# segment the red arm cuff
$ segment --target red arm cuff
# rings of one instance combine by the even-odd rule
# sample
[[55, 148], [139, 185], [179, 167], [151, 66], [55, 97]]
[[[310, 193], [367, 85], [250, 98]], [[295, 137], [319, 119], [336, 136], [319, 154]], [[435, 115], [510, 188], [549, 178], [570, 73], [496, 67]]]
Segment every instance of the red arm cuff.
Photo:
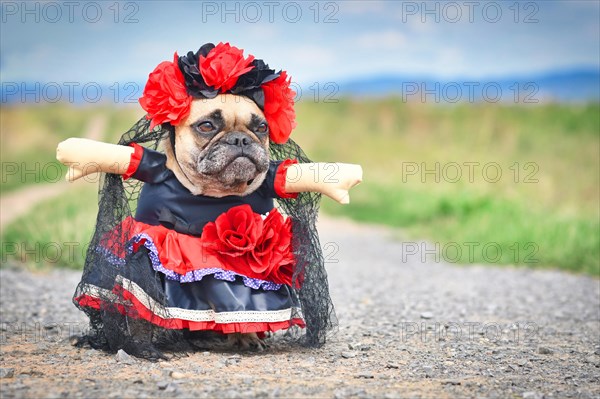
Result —
[[129, 179], [137, 170], [141, 161], [143, 153], [143, 147], [134, 142], [129, 145], [134, 148], [134, 152], [131, 155], [130, 162], [127, 170], [122, 176], [123, 180]]
[[281, 198], [296, 198], [298, 195], [298, 193], [288, 193], [285, 191], [285, 187], [287, 171], [290, 165], [297, 164], [298, 162], [297, 160], [287, 159], [282, 162], [279, 166], [276, 173], [274, 181], [274, 189], [276, 194]]

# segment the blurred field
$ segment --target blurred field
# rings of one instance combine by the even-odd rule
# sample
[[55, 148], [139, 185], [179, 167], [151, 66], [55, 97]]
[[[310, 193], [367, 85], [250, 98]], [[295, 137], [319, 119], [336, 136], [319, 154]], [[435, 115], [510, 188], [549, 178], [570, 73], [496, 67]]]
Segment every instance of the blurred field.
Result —
[[105, 119], [107, 135], [97, 139], [109, 139], [110, 133], [121, 132], [127, 125], [132, 125], [136, 114], [138, 119], [143, 112], [135, 108], [89, 107], [80, 107], [76, 108], [63, 104], [45, 106], [21, 107], [4, 105], [0, 111], [0, 117], [2, 145], [0, 149], [0, 156], [2, 160], [2, 194], [29, 184], [59, 181], [66, 172], [66, 168], [55, 159], [56, 144], [60, 141], [69, 137], [78, 137], [85, 136], [90, 123], [95, 117]]
[[[399, 99], [392, 98], [378, 101], [345, 101], [335, 104], [303, 103], [300, 108], [301, 121], [295, 135], [314, 158], [359, 163], [365, 167], [365, 182], [353, 192], [351, 205], [343, 208], [325, 199], [324, 207], [327, 212], [360, 220], [402, 227], [411, 238], [435, 241], [451, 261], [511, 264], [526, 264], [537, 267], [556, 267], [598, 275], [600, 271], [599, 175], [600, 167], [600, 108], [598, 104], [578, 105], [550, 104], [532, 107], [487, 104], [463, 105], [449, 107], [402, 103]], [[463, 176], [456, 180], [458, 169]], [[498, 182], [496, 170], [502, 172]]]
[[[552, 267], [598, 275], [600, 271], [600, 108], [599, 104], [577, 105], [549, 104], [531, 107], [491, 104], [440, 106], [403, 102], [395, 98], [376, 100], [343, 100], [337, 103], [299, 103], [297, 109], [299, 125], [293, 136], [314, 160], [361, 163], [365, 171], [364, 183], [352, 191], [350, 206], [341, 206], [324, 199], [324, 212], [400, 228], [405, 241], [425, 239], [437, 246], [448, 260], [463, 263], [477, 262]], [[142, 115], [139, 109], [71, 108], [60, 105], [30, 108], [2, 107], [2, 162], [44, 162], [53, 160], [56, 143], [67, 136], [84, 136], [87, 122], [93, 117], [103, 115], [107, 120], [104, 139], [113, 141]], [[17, 221], [4, 230], [2, 241], [15, 243], [86, 242], [91, 234], [95, 217], [95, 183], [36, 207], [29, 216]], [[2, 192], [17, 190], [23, 178], [6, 175], [3, 169]], [[57, 263], [67, 266], [81, 266], [82, 256], [73, 260], [60, 257]], [[26, 185], [35, 182], [33, 175], [24, 180]], [[8, 256], [3, 244], [3, 260]]]

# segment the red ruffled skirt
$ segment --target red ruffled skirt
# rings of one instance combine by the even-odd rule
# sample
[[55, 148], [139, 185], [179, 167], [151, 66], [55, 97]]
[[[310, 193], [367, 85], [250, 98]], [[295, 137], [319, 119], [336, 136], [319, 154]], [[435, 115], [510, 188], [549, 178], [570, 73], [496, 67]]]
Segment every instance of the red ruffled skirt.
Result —
[[[274, 243], [268, 243], [271, 247], [279, 245], [280, 254], [272, 258], [259, 253], [257, 257], [249, 251], [232, 256], [221, 243], [213, 238], [221, 233], [216, 230], [212, 240], [207, 239], [208, 235], [197, 237], [179, 233], [162, 226], [151, 226], [129, 217], [102, 239], [97, 250], [108, 262], [123, 270], [110, 288], [89, 280], [87, 288], [75, 300], [80, 306], [99, 310], [107, 306], [116, 307], [119, 312], [128, 316], [143, 319], [155, 325], [169, 329], [210, 330], [225, 333], [259, 333], [284, 329], [294, 326], [305, 327], [298, 301], [292, 289], [293, 258], [290, 247], [287, 254], [281, 248], [281, 242], [287, 243], [285, 235]], [[162, 283], [161, 298], [166, 298], [166, 302], [149, 293], [135, 276], [150, 272], [160, 275]], [[262, 227], [261, 232], [269, 237], [255, 237], [254, 248], [274, 237], [268, 227]], [[262, 259], [270, 263], [265, 267], [256, 261]], [[139, 253], [144, 256], [133, 256]]]

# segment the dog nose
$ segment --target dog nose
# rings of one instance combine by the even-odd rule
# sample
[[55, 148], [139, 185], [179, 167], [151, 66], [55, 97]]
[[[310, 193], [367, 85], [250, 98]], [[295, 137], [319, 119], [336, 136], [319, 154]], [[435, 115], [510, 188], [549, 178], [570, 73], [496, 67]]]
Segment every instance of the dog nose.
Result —
[[228, 135], [225, 140], [226, 143], [233, 146], [243, 147], [247, 146], [252, 143], [251, 142], [251, 138], [247, 135], [243, 133], [239, 132], [235, 132]]

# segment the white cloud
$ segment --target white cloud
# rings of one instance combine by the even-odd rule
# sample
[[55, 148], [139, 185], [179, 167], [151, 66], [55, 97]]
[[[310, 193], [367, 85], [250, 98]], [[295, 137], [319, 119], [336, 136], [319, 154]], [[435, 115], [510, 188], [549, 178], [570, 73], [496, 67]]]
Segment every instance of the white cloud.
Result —
[[451, 66], [454, 70], [463, 72], [462, 71], [465, 66], [465, 58], [463, 52], [459, 48], [455, 47], [448, 47], [440, 49], [440, 50], [437, 56], [438, 60], [436, 61], [445, 68], [447, 66]]
[[54, 72], [60, 67], [64, 68], [64, 61], [59, 59], [55, 55], [59, 53], [56, 48], [46, 44], [40, 44], [21, 54], [11, 53], [3, 56], [3, 64], [2, 77], [3, 81], [20, 80], [28, 81], [53, 80], [59, 79], [56, 75], [48, 76], [48, 71]]
[[[440, 24], [433, 23], [429, 22], [422, 22], [420, 18], [412, 17], [414, 18], [407, 18], [406, 21], [401, 21], [407, 27], [407, 29], [411, 32], [415, 34], [435, 34], [439, 29]], [[398, 21], [401, 20], [401, 16], [398, 14]]]
[[285, 50], [280, 51], [275, 57], [269, 59], [269, 65], [277, 65], [289, 71], [292, 75], [293, 80], [297, 82], [305, 82], [311, 80], [318, 79], [323, 75], [323, 71], [332, 69], [338, 64], [338, 60], [332, 49], [315, 45], [297, 45]]
[[372, 1], [349, 1], [337, 3], [340, 7], [340, 12], [350, 14], [361, 15], [367, 13], [381, 13], [385, 10], [386, 6], [385, 1], [374, 0]]
[[273, 37], [280, 34], [278, 27], [274, 24], [253, 24], [246, 28], [244, 33], [251, 37], [255, 39], [264, 39], [269, 37]]
[[359, 47], [366, 48], [374, 48], [395, 49], [402, 48], [406, 43], [406, 37], [400, 32], [391, 29], [384, 31], [364, 33], [356, 39], [356, 43]]

